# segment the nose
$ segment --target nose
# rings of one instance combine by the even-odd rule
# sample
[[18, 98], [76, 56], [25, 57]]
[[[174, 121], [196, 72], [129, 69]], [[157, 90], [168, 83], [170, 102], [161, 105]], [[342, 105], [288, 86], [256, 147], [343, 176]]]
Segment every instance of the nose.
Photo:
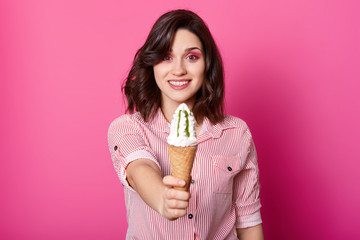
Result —
[[186, 74], [187, 73], [186, 68], [186, 67], [183, 61], [179, 60], [178, 61], [174, 61], [173, 64], [172, 74], [176, 76], [181, 76]]

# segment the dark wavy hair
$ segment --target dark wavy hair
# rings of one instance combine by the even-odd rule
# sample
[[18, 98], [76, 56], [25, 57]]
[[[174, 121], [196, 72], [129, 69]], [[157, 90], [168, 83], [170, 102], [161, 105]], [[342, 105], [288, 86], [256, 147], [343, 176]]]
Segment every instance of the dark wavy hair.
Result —
[[168, 12], [162, 15], [154, 24], [143, 46], [136, 52], [131, 69], [125, 82], [122, 89], [126, 96], [128, 104], [127, 112], [133, 113], [135, 110], [139, 112], [145, 121], [153, 118], [161, 104], [161, 92], [156, 83], [154, 76], [153, 66], [160, 62], [166, 55], [170, 49], [173, 38], [178, 29], [185, 29], [196, 35], [200, 40], [204, 48], [205, 62], [205, 76], [202, 86], [196, 94], [196, 99], [192, 110], [197, 122], [202, 122], [205, 116], [214, 124], [221, 122], [224, 118], [223, 108], [224, 82], [223, 64], [220, 54], [213, 38], [207, 26], [201, 18], [192, 11], [180, 9]]

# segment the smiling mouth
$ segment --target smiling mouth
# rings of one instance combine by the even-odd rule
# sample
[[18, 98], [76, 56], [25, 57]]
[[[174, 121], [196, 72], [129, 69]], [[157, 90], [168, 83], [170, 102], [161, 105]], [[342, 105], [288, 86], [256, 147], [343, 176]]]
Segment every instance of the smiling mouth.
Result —
[[174, 86], [182, 86], [187, 84], [191, 81], [190, 80], [187, 80], [183, 81], [169, 81], [170, 84]]

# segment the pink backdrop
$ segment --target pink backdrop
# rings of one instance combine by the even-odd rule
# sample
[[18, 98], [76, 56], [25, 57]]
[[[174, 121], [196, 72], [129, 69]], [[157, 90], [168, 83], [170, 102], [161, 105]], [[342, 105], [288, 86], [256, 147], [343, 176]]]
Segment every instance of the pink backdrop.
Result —
[[113, 119], [123, 113], [124, 106], [120, 92], [120, 85], [128, 70], [134, 54], [144, 41], [152, 25], [158, 16], [168, 10], [178, 8], [187, 8], [195, 11], [206, 20], [221, 50], [224, 59], [226, 75], [226, 111], [247, 121], [253, 133], [258, 152], [262, 190], [262, 211], [265, 239], [360, 239], [360, 222], [358, 218], [360, 211], [360, 156], [358, 136], [360, 132], [359, 66], [360, 48], [359, 14], [360, 7], [358, 1], [273, 0], [233, 1], [164, 1], [41, 0], [35, 1], [13, 0], [0, 2], [0, 57], [1, 101], [0, 232], [0, 239], [124, 239], [127, 226], [122, 187], [113, 169], [107, 146], [107, 127]]

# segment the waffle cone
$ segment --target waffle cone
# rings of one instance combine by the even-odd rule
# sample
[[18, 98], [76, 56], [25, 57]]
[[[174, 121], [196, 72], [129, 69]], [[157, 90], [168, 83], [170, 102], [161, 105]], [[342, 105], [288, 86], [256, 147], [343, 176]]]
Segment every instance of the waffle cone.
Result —
[[191, 180], [191, 176], [190, 176], [197, 148], [197, 146], [177, 147], [178, 146], [169, 145], [168, 143], [168, 150], [170, 158], [171, 171], [171, 175], [182, 179], [185, 180], [186, 184], [184, 187], [175, 187], [175, 189], [183, 190], [187, 191]]

